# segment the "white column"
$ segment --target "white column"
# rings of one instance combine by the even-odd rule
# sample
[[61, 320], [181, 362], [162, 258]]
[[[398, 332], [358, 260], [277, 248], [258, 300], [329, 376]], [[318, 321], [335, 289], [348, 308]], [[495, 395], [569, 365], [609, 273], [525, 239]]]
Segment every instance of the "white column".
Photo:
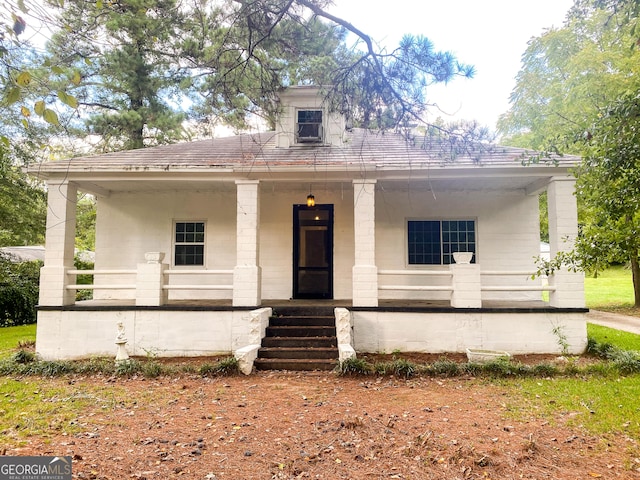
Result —
[[378, 273], [375, 255], [375, 190], [376, 180], [354, 180], [354, 227], [355, 261], [352, 271], [353, 297], [353, 306], [378, 307]]
[[74, 254], [76, 219], [77, 185], [67, 182], [50, 182], [47, 184], [48, 194], [45, 249], [45, 263], [41, 270], [39, 300], [39, 304], [45, 306], [56, 306], [71, 305], [75, 303], [75, 291], [66, 289], [67, 284], [76, 282], [68, 278], [68, 271], [74, 268]]
[[168, 265], [162, 262], [165, 256], [164, 252], [147, 252], [145, 255], [146, 263], [141, 263], [137, 265], [136, 285], [136, 306], [161, 306], [166, 304], [168, 299], [168, 292], [163, 286]]
[[[569, 177], [554, 177], [547, 188], [548, 200], [548, 208], [550, 255], [552, 260], [559, 251], [569, 251], [573, 249], [578, 234], [577, 205], [575, 194], [575, 178]], [[549, 284], [555, 287], [555, 291], [550, 292], [550, 306], [564, 308], [585, 308], [584, 285], [584, 274], [580, 272], [571, 272], [564, 268], [549, 276]]]
[[259, 306], [261, 302], [261, 270], [259, 266], [259, 181], [247, 180], [236, 180], [237, 196], [237, 263], [234, 270], [233, 285], [233, 306]]
[[453, 290], [451, 298], [451, 306], [455, 308], [481, 308], [482, 304], [481, 297], [481, 275], [480, 264], [451, 264], [449, 267], [452, 274], [452, 286]]

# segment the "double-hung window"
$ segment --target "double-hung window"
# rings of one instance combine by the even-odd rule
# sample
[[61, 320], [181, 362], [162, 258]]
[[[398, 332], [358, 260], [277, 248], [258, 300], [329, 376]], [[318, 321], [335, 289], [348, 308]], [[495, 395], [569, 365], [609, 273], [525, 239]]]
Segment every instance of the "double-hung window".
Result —
[[[474, 220], [408, 220], [407, 225], [408, 253], [408, 265], [444, 265], [453, 263], [453, 252], [471, 252], [476, 253], [476, 229]], [[472, 264], [476, 261], [474, 254]]]
[[200, 266], [204, 265], [205, 226], [205, 223], [201, 221], [193, 222], [175, 222], [174, 249], [174, 266]]

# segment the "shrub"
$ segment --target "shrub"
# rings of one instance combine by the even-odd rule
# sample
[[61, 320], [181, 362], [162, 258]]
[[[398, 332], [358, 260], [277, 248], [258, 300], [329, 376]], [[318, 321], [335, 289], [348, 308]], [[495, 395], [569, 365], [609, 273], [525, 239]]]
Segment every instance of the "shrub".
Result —
[[141, 371], [141, 365], [139, 361], [134, 359], [128, 359], [123, 361], [118, 362], [115, 366], [115, 374], [121, 376], [131, 376], [137, 374]]
[[614, 356], [613, 363], [622, 374], [631, 374], [640, 373], [640, 353], [635, 351], [618, 350]]
[[21, 349], [12, 356], [11, 360], [16, 363], [23, 364], [34, 362], [36, 360], [36, 356], [33, 352]]
[[39, 293], [39, 278], [42, 262], [38, 261], [15, 263], [6, 255], [0, 254], [0, 327], [31, 324], [36, 322], [36, 309]]
[[239, 373], [239, 361], [234, 357], [227, 357], [220, 360], [214, 364], [210, 364], [206, 363], [201, 366], [199, 370], [200, 375], [205, 376], [231, 376]]
[[52, 377], [75, 372], [75, 367], [73, 362], [65, 361], [35, 361], [27, 365], [23, 373], [27, 375], [36, 375]]
[[430, 372], [436, 375], [440, 375], [444, 376], [451, 377], [459, 375], [460, 371], [460, 366], [454, 361], [447, 359], [443, 359], [435, 361], [431, 365]]
[[540, 363], [542, 364], [537, 364], [531, 367], [531, 373], [536, 376], [543, 377], [549, 377], [557, 375], [559, 371], [558, 367], [555, 365], [547, 363]]
[[374, 370], [373, 366], [370, 363], [363, 359], [355, 357], [353, 357], [340, 362], [337, 368], [340, 375], [367, 375], [371, 374]]
[[417, 366], [413, 363], [405, 359], [394, 359], [390, 365], [390, 369], [393, 373], [395, 375], [399, 377], [409, 378], [415, 375], [417, 371]]
[[[76, 269], [81, 270], [94, 270], [94, 263], [85, 261], [77, 257], [74, 260], [74, 265]], [[76, 291], [76, 301], [88, 300], [93, 298], [93, 290], [89, 289], [81, 289]], [[93, 284], [94, 276], [89, 274], [76, 275], [76, 284], [81, 285], [88, 285]]]

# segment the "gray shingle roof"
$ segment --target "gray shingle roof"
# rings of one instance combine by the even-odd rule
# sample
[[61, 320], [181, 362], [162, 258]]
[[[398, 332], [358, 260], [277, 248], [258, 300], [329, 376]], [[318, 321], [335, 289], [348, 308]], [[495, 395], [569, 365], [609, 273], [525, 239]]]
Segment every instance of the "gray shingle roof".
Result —
[[[276, 148], [274, 132], [247, 134], [223, 138], [219, 138], [76, 158], [40, 164], [29, 169], [31, 173], [45, 177], [55, 173], [86, 172], [166, 171], [231, 169], [235, 171], [290, 170], [322, 165], [330, 168], [350, 170], [363, 167], [385, 170], [448, 168], [490, 167], [521, 168], [521, 161], [536, 153], [517, 148], [485, 144], [465, 145], [416, 137], [410, 142], [399, 134], [388, 132], [375, 132], [359, 128], [346, 133], [344, 146], [323, 146], [317, 145], [283, 148]], [[579, 156], [556, 157], [557, 164], [563, 168], [578, 164]]]

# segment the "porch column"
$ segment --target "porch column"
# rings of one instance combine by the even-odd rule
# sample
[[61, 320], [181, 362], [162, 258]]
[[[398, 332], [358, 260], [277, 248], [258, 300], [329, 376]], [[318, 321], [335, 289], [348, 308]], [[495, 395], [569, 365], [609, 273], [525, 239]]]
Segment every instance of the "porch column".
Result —
[[259, 264], [259, 181], [247, 180], [236, 180], [237, 196], [237, 261], [233, 277], [233, 306], [259, 306], [261, 302], [261, 271]]
[[468, 263], [455, 263], [449, 265], [450, 271], [452, 275], [452, 287], [451, 306], [454, 308], [481, 308], [482, 304], [481, 295], [481, 274], [480, 265]]
[[75, 291], [65, 289], [69, 282], [68, 271], [74, 269], [74, 254], [76, 219], [77, 187], [74, 183], [66, 182], [50, 182], [46, 185], [48, 190], [45, 249], [45, 260], [40, 276], [39, 304], [43, 306], [56, 306], [71, 305], [75, 303]]
[[140, 263], [137, 265], [136, 286], [136, 306], [161, 306], [166, 304], [168, 300], [168, 292], [163, 286], [168, 265], [162, 262], [165, 256], [165, 252], [146, 252], [145, 257], [146, 263]]
[[352, 272], [353, 306], [368, 307], [378, 307], [378, 272], [375, 255], [375, 190], [376, 180], [354, 180], [354, 228], [355, 260]]
[[[552, 260], [559, 251], [569, 251], [573, 249], [578, 232], [577, 209], [577, 202], [574, 194], [575, 188], [575, 177], [554, 177], [547, 188], [548, 200], [548, 208], [550, 255]], [[584, 285], [584, 274], [580, 272], [571, 272], [564, 268], [549, 276], [549, 285], [555, 287], [555, 291], [550, 292], [550, 306], [564, 308], [585, 308]]]

